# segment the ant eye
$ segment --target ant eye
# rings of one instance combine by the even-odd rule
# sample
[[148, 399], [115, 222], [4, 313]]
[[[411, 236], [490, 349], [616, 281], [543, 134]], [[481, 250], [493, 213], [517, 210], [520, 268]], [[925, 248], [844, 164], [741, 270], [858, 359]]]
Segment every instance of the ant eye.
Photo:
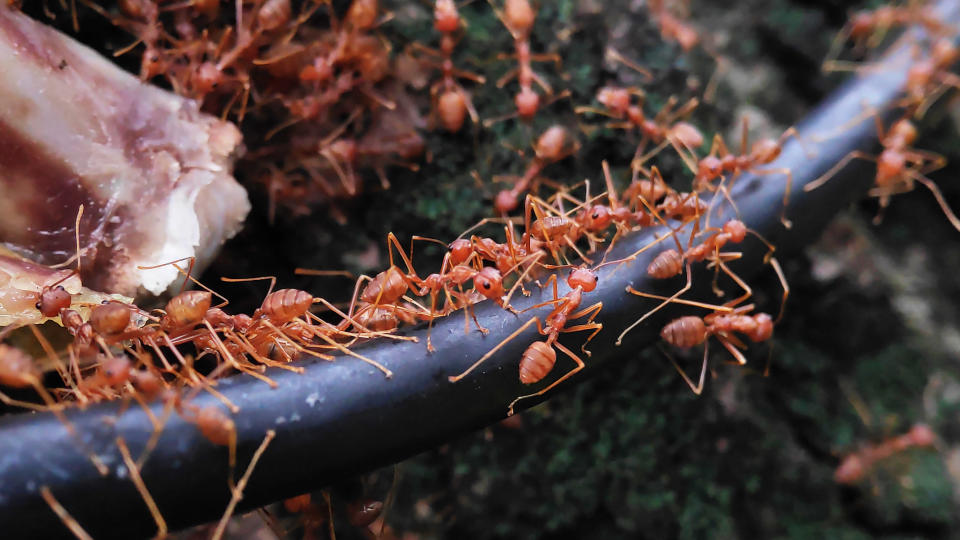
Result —
[[485, 289], [489, 289], [491, 288], [491, 284], [488, 282], [483, 282], [483, 285], [482, 285]]
[[598, 219], [600, 216], [598, 211], [596, 211], [592, 214], [592, 218], [594, 219]]
[[64, 291], [65, 290], [63, 286], [61, 285], [59, 285], [55, 288], [58, 290]]
[[599, 278], [599, 277], [595, 275], [594, 277], [594, 281], [597, 282], [598, 282]]
[[43, 311], [41, 307], [42, 305], [41, 301], [38, 301], [35, 305], [36, 309]]

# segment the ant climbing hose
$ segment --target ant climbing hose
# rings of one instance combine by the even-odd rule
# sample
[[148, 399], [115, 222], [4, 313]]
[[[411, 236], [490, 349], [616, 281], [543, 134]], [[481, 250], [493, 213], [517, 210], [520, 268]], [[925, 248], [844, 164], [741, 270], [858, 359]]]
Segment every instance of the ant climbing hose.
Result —
[[[390, 380], [368, 363], [342, 355], [333, 362], [302, 359], [303, 374], [271, 368], [268, 375], [280, 385], [276, 390], [253, 377], [237, 376], [220, 381], [216, 389], [241, 409], [235, 416], [238, 465], [244, 467], [271, 429], [276, 437], [262, 455], [236, 509], [241, 512], [401, 460], [504, 418], [510, 401], [527, 392], [518, 380], [518, 363], [526, 347], [541, 337], [532, 326], [497, 351], [483, 365], [455, 384], [447, 378], [461, 372], [536, 315], [544, 317], [551, 305], [515, 317], [489, 301], [476, 305], [476, 315], [490, 333], [464, 332], [461, 316], [447, 317], [433, 323], [432, 335], [436, 353], [426, 354], [426, 325], [403, 332], [420, 341], [374, 340], [354, 350], [393, 371]], [[135, 459], [151, 441], [152, 422], [138, 405], [112, 402], [64, 412], [76, 430], [72, 436], [53, 413], [29, 413], [0, 417], [0, 530], [5, 538], [69, 538], [71, 534], [44, 499], [50, 493], [90, 535], [97, 539], [150, 537], [158, 528], [135, 485], [116, 441], [121, 438]], [[737, 180], [731, 195], [744, 222], [774, 243], [781, 259], [817, 237], [832, 216], [868, 191], [873, 176], [868, 163], [852, 163], [831, 181], [808, 193], [802, 189], [853, 150], [876, 151], [874, 119], [863, 112], [867, 106], [883, 111], [900, 98], [909, 65], [902, 50], [885, 58], [882, 65], [842, 86], [797, 127], [803, 144], [790, 139], [771, 168], [789, 168], [794, 179], [787, 216], [794, 226], [786, 231], [780, 221], [785, 180], [782, 175], [744, 175]], [[211, 444], [193, 424], [174, 414], [165, 414], [163, 402], [150, 404], [155, 418], [170, 416], [139, 476], [171, 530], [218, 519], [230, 501], [228, 448]], [[581, 355], [587, 366], [565, 386], [584, 380], [590, 373], [636, 358], [636, 351], [658, 342], [661, 326], [679, 311], [670, 305], [631, 332], [618, 348], [615, 336], [649, 308], [650, 302], [624, 292], [627, 286], [669, 295], [679, 282], [648, 279], [645, 268], [661, 249], [654, 247], [630, 262], [598, 268], [599, 284], [583, 301], [604, 303], [597, 319], [605, 328], [591, 343], [592, 356]], [[744, 279], [767, 270], [764, 245], [749, 239], [735, 268]], [[652, 228], [623, 237], [607, 260], [625, 257], [651, 243], [662, 231]], [[518, 310], [552, 299], [552, 290], [532, 287], [532, 296], [513, 301]], [[583, 334], [563, 335], [558, 341], [579, 354]], [[204, 393], [192, 401], [197, 407], [218, 406], [217, 399]], [[88, 457], [92, 451], [110, 470], [102, 477]], [[709, 279], [694, 279], [698, 287], [709, 292]], [[522, 401], [523, 409], [542, 401], [541, 397]], [[561, 279], [560, 295], [569, 290]], [[557, 369], [569, 369], [567, 358]], [[734, 216], [726, 206], [724, 217]], [[816, 141], [826, 133], [833, 138]], [[708, 275], [701, 267], [698, 278]]]

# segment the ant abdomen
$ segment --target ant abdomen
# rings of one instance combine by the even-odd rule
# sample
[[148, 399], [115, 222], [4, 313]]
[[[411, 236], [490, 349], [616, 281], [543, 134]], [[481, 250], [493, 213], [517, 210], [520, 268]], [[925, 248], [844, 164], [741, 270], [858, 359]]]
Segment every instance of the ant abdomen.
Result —
[[91, 312], [89, 321], [95, 331], [100, 334], [107, 335], [114, 335], [123, 332], [127, 327], [130, 321], [130, 310], [126, 306], [116, 303], [108, 303], [94, 307]]
[[552, 369], [556, 361], [556, 353], [552, 347], [541, 341], [538, 341], [531, 344], [527, 349], [522, 356], [519, 367], [519, 377], [521, 382], [525, 384], [533, 384], [543, 379]]
[[683, 268], [683, 256], [675, 249], [669, 249], [658, 254], [648, 266], [647, 271], [648, 275], [656, 279], [666, 279], [677, 275], [681, 273]]
[[670, 344], [682, 348], [689, 348], [703, 343], [707, 337], [707, 328], [702, 318], [695, 316], [685, 316], [674, 320], [667, 324], [661, 332], [661, 337]]
[[195, 325], [201, 322], [208, 309], [211, 307], [212, 297], [212, 293], [205, 291], [187, 291], [174, 296], [167, 304], [165, 309], [167, 314], [165, 318], [165, 326], [172, 328], [181, 328]]
[[265, 298], [260, 309], [263, 314], [274, 323], [282, 323], [290, 321], [300, 316], [304, 315], [313, 303], [313, 296], [309, 293], [305, 291], [296, 289], [282, 289], [271, 293]]

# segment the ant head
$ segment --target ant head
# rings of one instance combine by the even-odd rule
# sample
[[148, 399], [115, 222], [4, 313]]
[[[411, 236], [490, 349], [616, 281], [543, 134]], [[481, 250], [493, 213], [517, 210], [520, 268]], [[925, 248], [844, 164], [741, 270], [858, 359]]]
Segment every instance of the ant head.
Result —
[[528, 120], [534, 117], [539, 107], [540, 97], [535, 91], [528, 87], [522, 87], [516, 95], [514, 100], [518, 116], [523, 119]]
[[221, 79], [222, 73], [213, 62], [202, 62], [197, 68], [193, 80], [194, 91], [201, 95], [206, 95], [216, 89]]
[[575, 289], [579, 287], [581, 289], [585, 292], [590, 292], [594, 290], [598, 284], [599, 278], [592, 270], [585, 268], [579, 268], [570, 272], [567, 281], [569, 286]]
[[141, 73], [142, 78], [146, 79], [150, 79], [163, 73], [164, 65], [161, 58], [160, 50], [153, 46], [151, 46], [144, 49]]
[[505, 0], [504, 19], [506, 25], [512, 33], [522, 36], [527, 36], [532, 28], [535, 18], [535, 14], [528, 0]]
[[722, 173], [723, 167], [721, 159], [720, 159], [713, 155], [709, 155], [700, 160], [698, 167], [698, 175], [704, 177], [713, 178], [717, 177]]
[[850, 454], [844, 459], [834, 473], [834, 479], [836, 483], [849, 485], [856, 484], [863, 476], [865, 472], [865, 468], [862, 459], [856, 454]]
[[563, 127], [559, 125], [553, 125], [546, 130], [538, 139], [534, 148], [538, 158], [550, 161], [556, 161], [561, 159], [570, 153], [571, 141], [568, 140], [567, 130]]
[[928, 425], [924, 424], [915, 424], [910, 430], [907, 435], [912, 443], [917, 446], [933, 446], [936, 441], [936, 435]]
[[465, 100], [461, 92], [455, 89], [451, 89], [442, 93], [439, 97], [437, 107], [441, 122], [446, 130], [451, 133], [459, 131], [463, 125], [467, 114], [467, 108]]
[[450, 265], [455, 266], [460, 265], [468, 259], [473, 251], [473, 247], [470, 241], [464, 238], [460, 238], [452, 242], [449, 246], [450, 260]]
[[730, 236], [730, 241], [734, 243], [742, 242], [745, 238], [747, 231], [747, 227], [742, 221], [735, 219], [731, 219], [723, 225], [723, 232]]
[[131, 364], [129, 358], [125, 355], [108, 357], [102, 360], [100, 365], [107, 384], [110, 386], [115, 386], [124, 383], [130, 378]]
[[610, 208], [604, 205], [594, 205], [585, 209], [581, 215], [584, 217], [582, 225], [592, 232], [600, 232], [606, 229], [612, 221], [614, 216]]
[[626, 114], [631, 104], [631, 95], [628, 89], [617, 87], [604, 87], [599, 90], [597, 94], [597, 101], [605, 107], [612, 113], [618, 116], [622, 116]]
[[499, 270], [493, 267], [485, 267], [474, 276], [474, 284], [477, 291], [486, 298], [497, 301], [504, 295], [504, 291], [502, 281], [502, 276]]
[[684, 147], [694, 149], [701, 147], [704, 142], [704, 138], [700, 130], [690, 123], [681, 121], [674, 124], [670, 129], [671, 136]]
[[498, 214], [505, 215], [516, 209], [519, 203], [516, 194], [509, 190], [502, 190], [496, 195], [494, 202], [494, 207]]
[[455, 2], [452, 0], [437, 0], [435, 5], [434, 14], [434, 26], [437, 31], [443, 34], [448, 34], [456, 31], [460, 25], [460, 19]]
[[748, 335], [749, 339], [754, 342], [761, 342], [769, 340], [772, 336], [774, 328], [772, 317], [768, 314], [764, 313], [759, 313], [753, 316], [756, 326]]
[[378, 0], [354, 0], [349, 8], [344, 21], [351, 27], [357, 30], [366, 30], [372, 28], [376, 22], [378, 9]]
[[44, 290], [40, 293], [39, 298], [35, 305], [44, 317], [54, 317], [58, 315], [62, 309], [70, 308], [72, 301], [72, 295], [61, 285]]

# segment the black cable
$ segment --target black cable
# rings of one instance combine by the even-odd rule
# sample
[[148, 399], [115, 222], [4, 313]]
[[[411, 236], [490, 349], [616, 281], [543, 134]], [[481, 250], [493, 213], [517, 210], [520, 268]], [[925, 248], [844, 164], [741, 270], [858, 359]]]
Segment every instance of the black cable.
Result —
[[[436, 321], [432, 333], [437, 352], [426, 354], [424, 327], [404, 332], [421, 340], [417, 343], [380, 339], [358, 347], [356, 351], [388, 367], [395, 375], [390, 379], [361, 360], [342, 356], [333, 362], [306, 360], [303, 375], [274, 369], [267, 372], [280, 386], [276, 390], [246, 375], [222, 380], [217, 389], [243, 409], [234, 416], [238, 434], [238, 467], [241, 471], [270, 428], [277, 433], [249, 482], [237, 511], [247, 510], [398, 461], [503, 418], [509, 404], [516, 396], [532, 392], [518, 382], [520, 355], [532, 341], [541, 339], [534, 326], [498, 351], [486, 363], [457, 384], [446, 378], [459, 373], [537, 313], [543, 318], [550, 306], [515, 317], [486, 301], [476, 306], [477, 317], [491, 332], [484, 337], [474, 329], [465, 335], [461, 313]], [[46, 487], [94, 538], [130, 538], [150, 536], [157, 530], [122, 461], [114, 440], [122, 436], [136, 457], [144, 447], [153, 429], [146, 413], [134, 404], [118, 415], [121, 405], [114, 401], [67, 413], [83, 442], [82, 446], [51, 413], [16, 414], [0, 418], [0, 530], [3, 538], [69, 538], [68, 531], [39, 495], [40, 486]], [[784, 177], [744, 175], [737, 180], [732, 193], [742, 219], [777, 245], [777, 256], [795, 253], [807, 242], [816, 238], [831, 216], [862, 195], [873, 181], [872, 164], [856, 161], [822, 187], [806, 194], [802, 188], [854, 149], [871, 151], [876, 144], [875, 124], [863, 107], [887, 108], [900, 97], [909, 60], [905, 51], [836, 91], [797, 128], [811, 154], [791, 139], [773, 166], [791, 169], [794, 179], [788, 214], [794, 226], [786, 231], [780, 223]], [[171, 529], [216, 520], [228, 503], [227, 449], [208, 442], [194, 426], [173, 414], [141, 474]], [[658, 341], [660, 328], [678, 309], [665, 309], [629, 334], [620, 348], [613, 345], [619, 333], [654, 304], [623, 292], [628, 284], [640, 290], [670, 294], [682, 284], [682, 278], [657, 283], [646, 276], [647, 265], [660, 248], [648, 250], [631, 263], [599, 269], [598, 289], [584, 295], [584, 307], [601, 300], [603, 330], [591, 344], [592, 357], [582, 356], [588, 367], [569, 381], [575, 383]], [[731, 265], [745, 279], [768, 268], [762, 259], [767, 250], [757, 241], [743, 244], [744, 258]], [[621, 257], [650, 243], [660, 229], [649, 229], [621, 239], [610, 258]], [[552, 290], [534, 287], [531, 298], [516, 297], [513, 305], [519, 310], [552, 298]], [[700, 264], [694, 274], [699, 290], [708, 289], [712, 272]], [[92, 449], [111, 471], [101, 477], [82, 449]], [[560, 341], [577, 353], [587, 333], [562, 336]], [[573, 366], [561, 353], [553, 373], [537, 389]], [[205, 392], [194, 401], [199, 407], [219, 403]], [[159, 417], [164, 406], [157, 402], [150, 407]], [[519, 408], [533, 406], [537, 400], [526, 400]], [[569, 290], [561, 279], [560, 295]], [[676, 245], [667, 239], [662, 248]]]

